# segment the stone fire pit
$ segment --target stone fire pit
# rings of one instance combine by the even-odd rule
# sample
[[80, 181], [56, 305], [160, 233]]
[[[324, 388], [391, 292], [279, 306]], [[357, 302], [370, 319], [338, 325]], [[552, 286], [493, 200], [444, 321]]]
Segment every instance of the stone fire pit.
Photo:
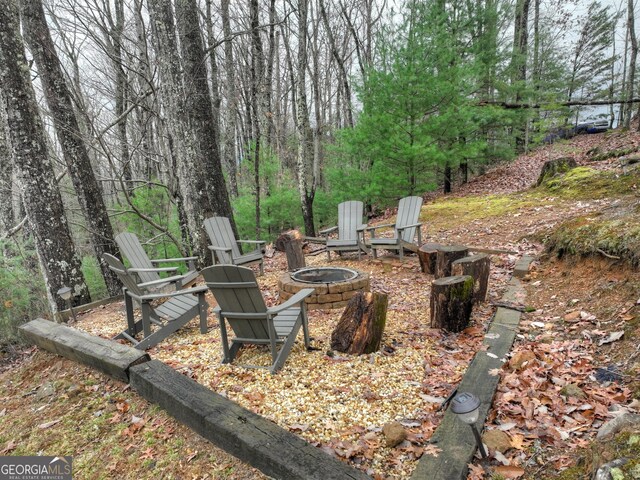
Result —
[[342, 308], [346, 306], [348, 301], [359, 291], [370, 291], [370, 285], [369, 274], [351, 269], [336, 267], [311, 267], [300, 269], [295, 272], [283, 274], [278, 282], [280, 300], [285, 301], [304, 288], [313, 288], [316, 293], [306, 298], [307, 307], [311, 309], [318, 308], [329, 309]]

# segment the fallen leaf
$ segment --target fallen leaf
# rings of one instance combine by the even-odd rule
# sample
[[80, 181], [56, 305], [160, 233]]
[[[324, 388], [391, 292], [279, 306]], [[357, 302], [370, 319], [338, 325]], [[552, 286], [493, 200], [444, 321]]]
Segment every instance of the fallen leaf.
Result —
[[602, 346], [602, 345], [614, 342], [622, 338], [624, 334], [624, 331], [620, 331], [616, 332], [613, 332], [609, 334], [609, 336], [599, 341], [598, 346]]
[[61, 419], [56, 419], [58, 420], [55, 420], [38, 425], [38, 428], [41, 429], [45, 429], [49, 428], [54, 425], [55, 425], [61, 421]]
[[516, 466], [511, 465], [507, 466], [503, 464], [502, 466], [498, 466], [494, 468], [494, 472], [499, 474], [503, 476], [504, 478], [509, 479], [515, 479], [521, 477], [526, 472], [523, 468]]
[[0, 455], [5, 455], [10, 452], [14, 450], [17, 446], [17, 445], [13, 440], [9, 440], [11, 441], [8, 441], [4, 449], [2, 450], [0, 450]]

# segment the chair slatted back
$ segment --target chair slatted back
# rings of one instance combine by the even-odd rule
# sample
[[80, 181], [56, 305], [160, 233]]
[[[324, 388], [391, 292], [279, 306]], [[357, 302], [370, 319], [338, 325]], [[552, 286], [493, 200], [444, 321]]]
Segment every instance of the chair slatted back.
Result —
[[[400, 227], [414, 224], [418, 222], [421, 208], [423, 201], [422, 197], [412, 196], [411, 196], [400, 199], [396, 223], [396, 227]], [[416, 230], [416, 226], [408, 229], [404, 230], [400, 238], [409, 243], [413, 243]]]
[[[124, 232], [117, 235], [115, 239], [121, 251], [133, 268], [154, 268], [154, 266], [147, 255], [138, 238], [135, 234], [128, 232]], [[136, 272], [142, 283], [159, 280], [161, 278], [157, 272]]]
[[266, 312], [267, 308], [258, 286], [254, 272], [249, 268], [231, 265], [217, 265], [203, 269], [201, 273], [222, 311], [222, 315], [226, 318], [237, 337], [253, 339], [269, 339], [269, 333]]
[[103, 258], [109, 267], [118, 277], [124, 286], [130, 291], [136, 295], [140, 296], [144, 294], [141, 288], [136, 284], [135, 276], [129, 273], [121, 261], [113, 255], [107, 253], [103, 253]]
[[358, 236], [357, 227], [361, 225], [362, 223], [364, 207], [362, 201], [347, 201], [339, 204], [338, 207], [338, 238], [341, 240], [357, 240]]
[[210, 217], [205, 220], [204, 225], [206, 231], [209, 237], [212, 246], [218, 247], [231, 248], [231, 256], [223, 252], [215, 252], [215, 253], [222, 264], [233, 264], [232, 259], [241, 256], [241, 253], [239, 248], [229, 220], [227, 217]]

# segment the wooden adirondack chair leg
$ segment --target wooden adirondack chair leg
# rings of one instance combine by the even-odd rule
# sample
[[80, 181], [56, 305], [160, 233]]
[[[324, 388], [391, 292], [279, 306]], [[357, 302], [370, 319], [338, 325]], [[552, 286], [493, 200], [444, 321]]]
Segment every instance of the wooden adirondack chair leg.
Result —
[[262, 260], [259, 264], [260, 275], [263, 276], [264, 276], [264, 263]]
[[131, 297], [127, 295], [127, 288], [123, 288], [123, 293], [125, 300], [125, 307], [127, 319], [127, 332], [131, 337], [135, 337], [138, 332], [136, 327], [136, 323], [134, 319], [134, 315], [133, 301]]
[[222, 363], [231, 363], [232, 359], [230, 353], [226, 328], [225, 322], [221, 315], [218, 313], [218, 317], [221, 334], [221, 340], [223, 351], [223, 359]]
[[285, 342], [277, 353], [277, 355], [270, 370], [272, 374], [276, 373], [277, 371], [281, 369], [289, 355], [301, 326], [299, 322], [296, 326], [288, 336]]
[[277, 336], [273, 322], [273, 318], [269, 318], [268, 321], [269, 336], [272, 361], [275, 363], [278, 357], [277, 344]]
[[205, 335], [208, 331], [207, 318], [208, 304], [205, 300], [204, 291], [198, 295], [200, 314], [200, 332]]
[[301, 310], [301, 317], [303, 332], [305, 346], [306, 350], [310, 348], [310, 339], [307, 313], [306, 304], [302, 303]]
[[151, 320], [151, 309], [149, 303], [145, 302], [142, 302], [141, 307], [142, 313], [142, 317], [143, 333], [144, 337], [151, 335], [151, 326], [150, 328]]

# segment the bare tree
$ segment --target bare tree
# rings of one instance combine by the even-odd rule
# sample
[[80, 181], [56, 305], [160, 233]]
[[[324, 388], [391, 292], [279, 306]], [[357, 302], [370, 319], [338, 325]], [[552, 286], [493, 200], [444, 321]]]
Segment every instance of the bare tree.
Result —
[[22, 18], [26, 39], [37, 66], [46, 100], [49, 107], [62, 152], [88, 228], [93, 248], [109, 294], [114, 296], [120, 293], [121, 284], [115, 275], [102, 259], [103, 252], [118, 256], [118, 250], [113, 237], [113, 231], [101, 193], [93, 171], [88, 153], [82, 138], [72, 103], [72, 98], [66, 83], [55, 48], [47, 24], [41, 0], [23, 0], [22, 5]]
[[1, 90], [0, 93], [0, 190], [0, 238], [5, 235], [13, 226], [14, 219], [12, 187], [13, 165], [8, 127], [5, 108], [4, 107], [5, 103]]
[[64, 208], [51, 163], [48, 156], [44, 129], [40, 118], [34, 91], [30, 81], [29, 68], [24, 52], [24, 46], [20, 33], [17, 6], [13, 0], [8, 0], [0, 11], [0, 83], [2, 87], [11, 139], [15, 154], [15, 165], [19, 171], [20, 186], [24, 205], [34, 237], [51, 308], [54, 313], [66, 307], [65, 302], [57, 295], [57, 291], [64, 286], [72, 288], [75, 302], [81, 304], [91, 300], [65, 214]]

